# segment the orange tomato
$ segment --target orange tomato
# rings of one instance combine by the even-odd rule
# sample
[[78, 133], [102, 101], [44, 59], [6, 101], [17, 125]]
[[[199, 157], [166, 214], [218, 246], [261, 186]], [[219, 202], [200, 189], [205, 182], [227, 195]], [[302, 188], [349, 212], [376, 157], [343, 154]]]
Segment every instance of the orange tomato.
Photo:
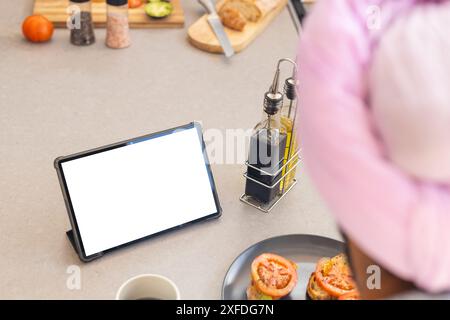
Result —
[[27, 17], [24, 21], [22, 25], [22, 31], [25, 38], [32, 42], [44, 42], [50, 40], [53, 34], [54, 28], [52, 23], [46, 18], [40, 15], [34, 15]]
[[280, 256], [274, 254], [266, 253], [257, 257], [253, 262], [251, 266], [251, 271], [252, 279], [256, 287], [262, 294], [267, 295], [276, 299], [288, 295], [297, 284], [297, 275], [296, 266], [290, 261]]
[[142, 0], [128, 0], [128, 7], [131, 8], [137, 8], [141, 6], [142, 4]]
[[318, 262], [315, 274], [317, 282], [327, 293], [334, 297], [338, 297], [345, 294], [352, 292], [352, 293], [356, 290], [356, 286], [353, 280], [346, 258], [342, 253], [330, 259], [327, 258], [323, 258]]

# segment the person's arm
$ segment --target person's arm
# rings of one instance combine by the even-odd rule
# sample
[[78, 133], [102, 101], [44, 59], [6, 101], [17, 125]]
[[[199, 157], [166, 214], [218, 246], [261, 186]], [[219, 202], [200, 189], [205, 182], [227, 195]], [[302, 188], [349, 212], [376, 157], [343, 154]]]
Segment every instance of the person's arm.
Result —
[[413, 181], [387, 160], [376, 137], [369, 108], [365, 105], [367, 85], [366, 75], [371, 55], [369, 36], [370, 31], [366, 28], [365, 11], [370, 1], [322, 1], [316, 5], [311, 16], [307, 19], [305, 29], [301, 36], [299, 55], [300, 107], [299, 116], [299, 138], [302, 144], [302, 151], [309, 174], [342, 228], [350, 235], [367, 254], [397, 275], [407, 280], [412, 280], [421, 287], [433, 291], [450, 288], [450, 194], [449, 189]]

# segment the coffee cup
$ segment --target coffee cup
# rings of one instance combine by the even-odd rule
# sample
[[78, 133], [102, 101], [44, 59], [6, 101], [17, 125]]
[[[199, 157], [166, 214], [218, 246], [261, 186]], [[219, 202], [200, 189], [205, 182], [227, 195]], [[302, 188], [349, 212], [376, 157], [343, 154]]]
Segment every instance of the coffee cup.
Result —
[[154, 274], [143, 274], [131, 278], [121, 285], [116, 295], [116, 300], [180, 300], [180, 294], [176, 285], [169, 279], [163, 276]]

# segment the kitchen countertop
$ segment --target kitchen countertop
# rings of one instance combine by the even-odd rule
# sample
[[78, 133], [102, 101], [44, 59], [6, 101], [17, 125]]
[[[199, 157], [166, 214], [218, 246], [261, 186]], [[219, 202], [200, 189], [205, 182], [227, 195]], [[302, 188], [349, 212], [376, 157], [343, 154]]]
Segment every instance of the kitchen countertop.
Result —
[[[222, 56], [205, 53], [190, 46], [186, 40], [186, 28], [202, 14], [202, 8], [193, 1], [183, 1], [186, 17], [185, 29], [131, 30], [133, 45], [125, 50], [109, 50], [103, 44], [104, 30], [96, 30], [97, 44], [83, 48], [70, 46], [67, 30], [56, 30], [52, 42], [35, 46], [22, 39], [21, 20], [31, 12], [32, 1], [0, 1], [0, 299], [111, 299], [124, 281], [139, 273], [157, 273], [169, 277], [178, 285], [183, 299], [216, 299], [220, 297], [222, 281], [229, 265], [240, 252], [256, 242], [272, 236], [296, 233], [306, 233], [340, 238], [334, 222], [302, 169], [298, 173], [299, 185], [269, 214], [264, 214], [238, 201], [244, 187], [243, 164], [212, 165], [224, 215], [220, 219], [188, 227], [120, 250], [88, 264], [81, 263], [68, 241], [65, 232], [70, 226], [53, 164], [54, 158], [197, 120], [202, 121], [205, 129], [250, 128], [260, 120], [263, 93], [269, 86], [277, 59], [296, 56], [297, 35], [287, 9], [283, 11], [270, 26], [251, 46], [227, 63]], [[70, 290], [66, 284], [72, 264], [81, 267], [81, 289]]]

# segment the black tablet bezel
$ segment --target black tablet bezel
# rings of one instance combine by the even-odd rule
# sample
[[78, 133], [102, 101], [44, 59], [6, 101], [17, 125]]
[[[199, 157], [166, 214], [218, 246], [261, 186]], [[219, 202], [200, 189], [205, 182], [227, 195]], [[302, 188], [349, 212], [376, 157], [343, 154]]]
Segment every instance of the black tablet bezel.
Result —
[[[54, 165], [57, 172], [66, 207], [72, 228], [74, 240], [80, 259], [85, 262], [91, 261], [107, 253], [156, 236], [188, 225], [207, 220], [220, 217], [222, 213], [217, 191], [208, 157], [200, 123], [196, 122], [191, 123], [177, 127], [134, 138], [116, 143], [93, 149], [71, 155], [55, 158]], [[217, 211], [217, 212], [195, 220], [140, 238], [120, 245], [92, 255], [87, 256], [85, 252], [80, 232], [78, 226], [75, 213], [73, 207], [62, 167], [62, 163], [99, 153], [108, 151], [129, 145], [128, 144], [156, 138], [174, 133], [181, 130], [193, 129], [196, 128], [201, 144], [205, 163]]]

